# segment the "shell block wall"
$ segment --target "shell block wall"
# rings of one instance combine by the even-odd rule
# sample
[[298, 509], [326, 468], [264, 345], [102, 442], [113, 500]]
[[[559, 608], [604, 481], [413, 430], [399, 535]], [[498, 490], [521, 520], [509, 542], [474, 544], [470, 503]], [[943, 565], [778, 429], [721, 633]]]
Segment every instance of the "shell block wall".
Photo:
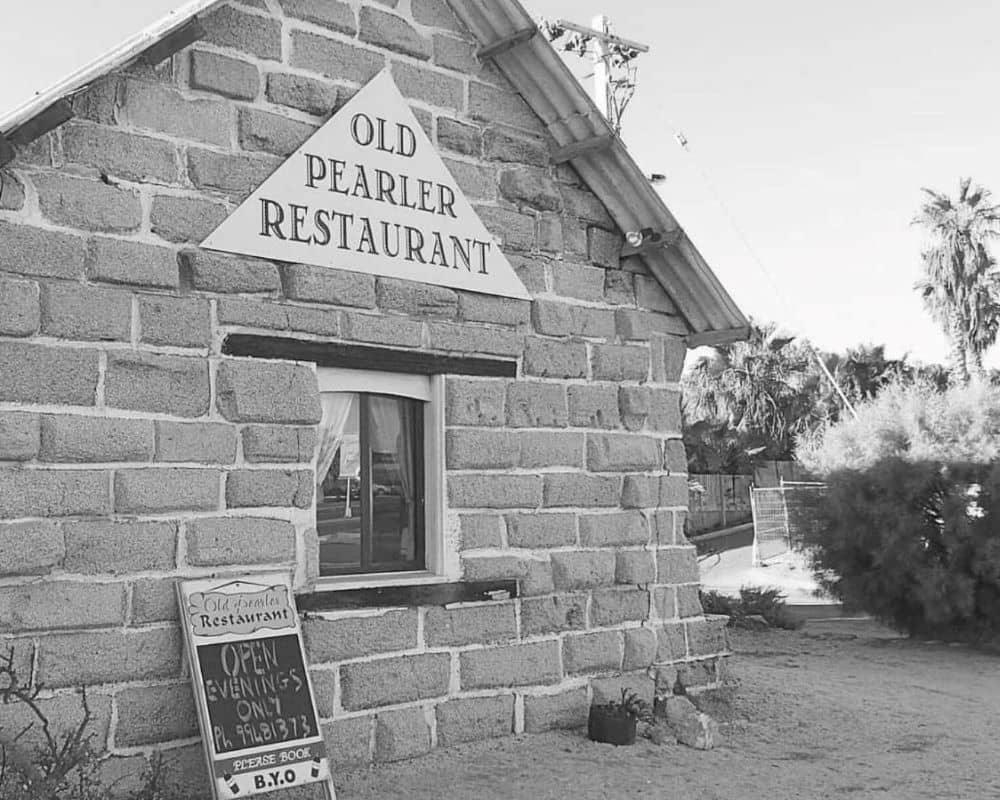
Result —
[[[650, 698], [656, 684], [711, 685], [727, 647], [721, 622], [702, 615], [694, 548], [683, 537], [688, 492], [678, 399], [685, 326], [659, 283], [619, 255], [623, 238], [603, 206], [568, 166], [551, 166], [545, 129], [499, 74], [473, 57], [477, 45], [440, 0], [359, 3], [260, 0], [221, 6], [204, 20], [207, 37], [160, 64], [111, 73], [73, 99], [74, 119], [26, 147], [3, 172], [0, 215], [0, 646], [13, 648], [22, 674], [44, 684], [43, 707], [60, 726], [78, 717], [77, 685], [86, 685], [105, 773], [125, 795], [152, 752], [162, 751], [167, 776], [205, 794], [208, 786], [177, 618], [174, 582], [180, 577], [288, 569], [303, 593], [313, 586], [315, 444], [318, 400], [315, 364], [224, 356], [227, 335], [246, 333], [510, 359], [518, 364], [515, 378], [446, 378], [446, 519], [456, 563], [467, 580], [517, 579], [520, 596], [508, 601], [315, 613], [303, 622], [321, 716], [336, 766], [406, 758], [443, 744], [583, 723], [589, 703], [629, 684]], [[511, 300], [332, 269], [222, 255], [196, 245], [365, 82], [387, 66], [455, 178], [529, 289], [532, 301]]]

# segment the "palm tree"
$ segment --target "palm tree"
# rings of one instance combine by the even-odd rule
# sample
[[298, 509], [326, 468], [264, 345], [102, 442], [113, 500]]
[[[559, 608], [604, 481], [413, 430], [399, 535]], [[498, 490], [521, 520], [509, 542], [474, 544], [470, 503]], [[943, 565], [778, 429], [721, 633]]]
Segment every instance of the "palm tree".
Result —
[[996, 263], [986, 248], [987, 241], [1000, 233], [1000, 206], [989, 204], [990, 192], [979, 186], [973, 186], [969, 177], [960, 181], [958, 199], [954, 201], [946, 195], [924, 188], [927, 198], [913, 222], [927, 230], [933, 241], [922, 254], [925, 276], [915, 286], [930, 314], [942, 326], [950, 346], [949, 359], [952, 383], [968, 382], [970, 363], [977, 376], [982, 376], [982, 355], [996, 341], [1000, 320], [1000, 306], [997, 301]]

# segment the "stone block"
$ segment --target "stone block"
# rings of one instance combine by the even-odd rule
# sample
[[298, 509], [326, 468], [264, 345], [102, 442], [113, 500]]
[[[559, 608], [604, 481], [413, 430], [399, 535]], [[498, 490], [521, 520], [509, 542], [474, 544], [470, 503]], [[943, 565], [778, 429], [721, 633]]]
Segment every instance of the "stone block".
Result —
[[535, 508], [540, 505], [542, 497], [542, 485], [540, 475], [518, 475], [481, 473], [483, 474], [450, 475], [447, 480], [449, 503], [453, 508]]
[[450, 681], [451, 657], [448, 653], [435, 653], [380, 659], [373, 661], [344, 664], [341, 669], [342, 703], [345, 709], [354, 710], [434, 698], [447, 694]]
[[[78, 726], [83, 722], [84, 712], [79, 694], [68, 692], [38, 700], [38, 710], [52, 722], [49, 732], [60, 741], [75, 733]], [[17, 743], [33, 752], [45, 748], [47, 744], [44, 733], [34, 713], [25, 703], [11, 703], [4, 705], [4, 729], [25, 732]], [[90, 724], [87, 730], [93, 738], [95, 752], [102, 752], [108, 737], [111, 715], [111, 698], [96, 694], [88, 695], [88, 705], [91, 712]], [[6, 797], [18, 798], [5, 792]]]
[[620, 268], [623, 239], [620, 233], [607, 231], [598, 227], [590, 227], [587, 231], [588, 254], [591, 261], [597, 265], [614, 269]]
[[259, 90], [260, 82], [259, 72], [256, 66], [248, 62], [209, 52], [194, 50], [190, 53], [189, 83], [192, 88], [212, 92], [229, 98], [241, 100], [252, 100], [256, 98]]
[[532, 307], [532, 319], [535, 330], [539, 333], [552, 336], [579, 336], [604, 339], [612, 338], [615, 332], [614, 313], [609, 310], [573, 305], [546, 300], [536, 300]]
[[359, 40], [376, 46], [424, 60], [429, 60], [431, 53], [430, 40], [420, 34], [402, 17], [371, 7], [362, 7], [359, 17]]
[[687, 473], [688, 469], [686, 451], [682, 440], [676, 439], [664, 441], [664, 467], [671, 472], [676, 473]]
[[685, 624], [688, 642], [689, 656], [704, 656], [729, 653], [729, 645], [726, 626], [729, 618], [713, 615], [702, 619], [687, 620]]
[[581, 545], [585, 547], [615, 547], [625, 545], [646, 545], [650, 538], [649, 526], [641, 513], [635, 511], [606, 514], [582, 515], [579, 520]]
[[132, 190], [106, 184], [97, 179], [74, 177], [59, 173], [42, 173], [33, 176], [40, 208], [45, 218], [57, 224], [82, 230], [121, 233], [137, 230], [142, 222], [142, 211], [138, 194]]
[[79, 280], [83, 273], [86, 244], [85, 238], [49, 230], [0, 221], [0, 240], [5, 244], [0, 257], [0, 270], [12, 273]]
[[384, 54], [304, 31], [293, 30], [291, 37], [292, 47], [290, 61], [292, 67], [359, 84], [365, 84], [385, 67], [386, 60]]
[[572, 426], [578, 427], [614, 429], [619, 427], [621, 423], [619, 414], [618, 395], [615, 387], [596, 385], [573, 385], [568, 388], [569, 410], [569, 421]]
[[178, 613], [174, 579], [142, 578], [135, 581], [132, 585], [132, 608], [131, 625], [141, 625], [155, 622], [174, 621], [178, 619]]
[[657, 630], [657, 646], [656, 664], [668, 664], [686, 658], [688, 652], [683, 623], [667, 623]]
[[392, 67], [392, 75], [401, 93], [405, 98], [418, 100], [437, 107], [461, 111], [464, 104], [464, 85], [461, 79], [403, 62], [393, 62]]
[[613, 588], [593, 591], [590, 615], [591, 625], [595, 627], [609, 627], [632, 621], [642, 621], [648, 619], [650, 607], [650, 594], [646, 591], [629, 588]]
[[372, 758], [371, 748], [373, 716], [358, 716], [323, 723], [322, 729], [332, 764], [337, 768], [348, 769], [369, 764]]
[[62, 348], [6, 341], [0, 343], [0, 401], [91, 406], [95, 404], [98, 369], [98, 356], [97, 351]]
[[656, 610], [658, 617], [662, 619], [671, 619], [679, 617], [676, 600], [678, 587], [659, 586], [654, 589], [652, 597], [653, 605]]
[[188, 511], [215, 511], [219, 505], [219, 487], [220, 471], [211, 469], [177, 468], [117, 470], [114, 479], [115, 509], [116, 513], [151, 514], [181, 510]]
[[228, 508], [273, 507], [289, 507], [306, 508], [311, 505], [314, 491], [313, 480], [314, 473], [310, 470], [287, 471], [255, 469], [257, 470], [238, 470], [227, 473], [226, 482], [226, 503]]
[[530, 561], [514, 556], [495, 556], [493, 557], [477, 557], [463, 558], [461, 562], [463, 570], [464, 579], [469, 582], [497, 580], [507, 580], [524, 579], [528, 574]]
[[219, 423], [179, 423], [164, 421], [156, 421], [156, 461], [165, 462], [186, 462], [223, 465], [234, 463], [236, 454], [236, 427]]
[[583, 468], [584, 462], [585, 436], [581, 433], [528, 431], [517, 434], [520, 440], [520, 467], [525, 468], [554, 467], [558, 466]]
[[506, 383], [495, 380], [471, 380], [456, 378], [448, 378], [446, 382], [446, 406], [445, 417], [447, 425], [499, 426], [503, 424], [505, 419], [505, 409]]
[[375, 746], [374, 757], [376, 762], [389, 762], [411, 758], [428, 752], [431, 748], [430, 730], [423, 708], [407, 708], [393, 711], [383, 711], [376, 715], [375, 728]]
[[230, 145], [231, 109], [227, 103], [214, 99], [188, 99], [177, 91], [165, 85], [128, 79], [125, 90], [125, 101], [122, 113], [131, 126], [191, 141], [225, 147]]
[[446, 461], [448, 469], [510, 469], [518, 466], [520, 459], [520, 439], [515, 433], [485, 429], [452, 429], [446, 433]]
[[631, 273], [619, 270], [601, 270], [604, 274], [604, 301], [613, 305], [635, 305], [635, 295], [633, 277]]
[[255, 108], [241, 108], [238, 114], [237, 129], [240, 146], [246, 151], [262, 151], [285, 157], [289, 156], [299, 148], [304, 141], [310, 137], [315, 130], [314, 125]]
[[151, 229], [153, 233], [171, 242], [180, 243], [187, 242], [198, 243], [207, 237], [227, 216], [228, 210], [223, 204], [198, 198], [169, 195], [160, 195], [153, 198], [150, 217]]
[[505, 198], [520, 206], [524, 205], [542, 211], [558, 211], [562, 206], [562, 198], [556, 183], [545, 170], [524, 166], [505, 168], [500, 174], [500, 191]]
[[617, 477], [591, 475], [580, 473], [566, 472], [568, 473], [550, 473], [543, 476], [543, 505], [550, 508], [559, 507], [618, 507], [621, 488], [621, 479]]
[[207, 360], [202, 359], [131, 352], [113, 352], [108, 354], [105, 382], [105, 401], [111, 407], [164, 413], [186, 417], [200, 417], [209, 411], [209, 373]]
[[376, 290], [378, 306], [383, 310], [403, 313], [418, 316], [431, 316], [453, 318], [457, 316], [458, 300], [456, 292], [448, 288], [402, 280], [378, 278]]
[[[118, 626], [124, 624], [126, 585], [121, 583], [85, 583], [69, 581], [46, 581], [19, 585], [0, 587], [0, 633], [7, 633], [34, 630], [80, 629], [84, 628]], [[67, 683], [52, 683], [51, 676], [39, 661], [39, 680], [53, 688]], [[66, 678], [72, 680], [72, 675], [67, 673]], [[79, 685], [83, 680], [70, 685]], [[140, 676], [129, 676], [133, 680]], [[50, 640], [43, 642], [48, 645]]]
[[307, 365], [247, 360], [224, 360], [219, 366], [216, 381], [217, 405], [221, 414], [230, 421], [296, 424], [317, 424], [321, 417], [318, 386], [314, 372]]
[[513, 602], [503, 602], [452, 608], [431, 608], [427, 610], [424, 627], [425, 640], [429, 647], [459, 646], [477, 643], [485, 644], [506, 642], [517, 638], [517, 629]]
[[561, 678], [559, 655], [559, 645], [556, 640], [537, 643], [514, 645], [463, 652], [460, 657], [460, 671], [462, 690], [468, 690], [558, 683]]
[[108, 520], [94, 521], [69, 521], [62, 526], [65, 539], [65, 568], [68, 572], [86, 574], [125, 574], [144, 571], [166, 571], [175, 568], [177, 547], [177, 524], [172, 522], [115, 522]]
[[474, 293], [463, 292], [458, 295], [458, 314], [461, 319], [473, 322], [480, 322], [519, 327], [528, 324], [530, 317], [530, 305], [527, 301]]
[[437, 322], [427, 322], [427, 328], [430, 349], [486, 355], [516, 357], [523, 351], [523, 339], [519, 333], [504, 329]]
[[38, 454], [40, 446], [40, 419], [38, 415], [20, 412], [0, 412], [0, 461], [28, 461], [34, 459]]
[[110, 473], [102, 470], [40, 470], [0, 469], [0, 519], [14, 519], [26, 517], [51, 517], [81, 515], [103, 515], [111, 512], [110, 493]]
[[660, 501], [662, 506], [667, 507], [682, 507], [687, 508], [688, 498], [687, 479], [682, 476], [670, 475], [672, 476], [662, 476], [660, 484]]
[[472, 698], [451, 700], [440, 704], [436, 707], [437, 739], [439, 746], [448, 747], [466, 742], [480, 741], [511, 734], [513, 729], [514, 695], [504, 695], [492, 697]]
[[469, 87], [469, 100], [468, 113], [475, 119], [517, 127], [533, 132], [540, 132], [543, 124], [520, 95], [506, 89], [489, 84], [472, 81]]
[[695, 585], [685, 585], [676, 587], [677, 604], [678, 616], [682, 618], [696, 617], [702, 616], [703, 611], [700, 599], [699, 586]]
[[43, 415], [41, 419], [41, 446], [39, 454], [40, 460], [51, 462], [103, 462], [148, 461], [152, 459], [154, 444], [153, 423], [149, 421], [90, 417], [71, 415]]
[[649, 275], [635, 275], [635, 284], [637, 304], [642, 308], [666, 314], [678, 314], [678, 310], [667, 294], [663, 287], [657, 279]]
[[175, 184], [179, 183], [179, 164], [176, 146], [172, 142], [125, 132], [120, 129], [91, 124], [72, 123], [61, 128], [63, 152], [67, 162], [82, 164], [97, 168], [101, 174], [146, 183]]
[[577, 543], [577, 528], [576, 515], [556, 513], [530, 514], [510, 515], [506, 517], [508, 543], [510, 547], [534, 549], [538, 549], [571, 546]]
[[582, 220], [593, 223], [600, 227], [609, 231], [615, 231], [615, 224], [607, 209], [594, 193], [587, 189], [563, 185], [560, 189], [567, 212], [573, 216]]
[[646, 551], [620, 551], [616, 555], [615, 582], [621, 584], [645, 585], [655, 581], [655, 562], [652, 554]]
[[536, 428], [540, 427], [563, 428], [568, 426], [568, 411], [566, 387], [557, 383], [527, 382], [518, 381], [510, 384], [507, 388], [507, 397], [506, 410], [507, 424], [511, 427], [525, 427]]
[[281, 162], [280, 158], [261, 153], [245, 154], [221, 153], [192, 147], [187, 149], [187, 164], [189, 177], [193, 185], [199, 189], [217, 190], [228, 194], [233, 201], [242, 200], [263, 182]]
[[650, 367], [650, 354], [648, 349], [640, 346], [620, 345], [595, 345], [593, 349], [592, 366], [594, 380], [601, 380], [618, 382], [631, 380], [644, 381], [648, 379]]
[[582, 342], [572, 342], [556, 341], [534, 337], [527, 337], [525, 341], [525, 349], [523, 369], [525, 374], [540, 377], [569, 379], [586, 377], [588, 370], [587, 346]]
[[673, 336], [685, 336], [689, 331], [687, 324], [679, 317], [660, 313], [629, 309], [619, 309], [615, 315], [615, 322], [618, 334], [623, 341], [648, 341], [660, 335]]
[[251, 425], [244, 428], [242, 434], [244, 458], [249, 462], [275, 462], [308, 463], [314, 455], [316, 446], [316, 431], [314, 427], [292, 426]]
[[131, 295], [127, 292], [76, 284], [59, 283], [43, 285], [41, 295], [41, 330], [43, 334], [64, 339], [126, 341], [130, 338], [132, 309]]
[[116, 122], [116, 109], [121, 100], [122, 78], [117, 73], [103, 77], [95, 81], [70, 99], [70, 104], [77, 119], [85, 119], [113, 126]]
[[353, 35], [357, 33], [357, 23], [354, 10], [348, 3], [337, 0], [281, 0], [281, 8], [286, 16], [304, 20], [343, 33]]
[[267, 76], [266, 96], [270, 102], [299, 110], [316, 116], [327, 117], [337, 108], [338, 88], [326, 82], [296, 74], [272, 73]]
[[230, 6], [220, 6], [201, 20], [207, 31], [205, 42], [251, 54], [263, 59], [281, 60], [281, 22], [271, 17], [245, 13]]
[[560, 590], [569, 590], [608, 586], [614, 584], [615, 564], [615, 555], [613, 551], [580, 551], [576, 552], [558, 552], [551, 554], [551, 560], [555, 587]]
[[464, 551], [485, 548], [498, 548], [502, 546], [501, 531], [503, 520], [499, 515], [491, 514], [464, 514], [459, 517], [460, 522], [461, 540], [460, 549]]
[[280, 520], [252, 517], [242, 518], [227, 517], [211, 519], [196, 519], [188, 522], [186, 535], [188, 563], [195, 566], [225, 566], [239, 564], [254, 564], [288, 562], [295, 559], [295, 529], [290, 523]]
[[[605, 269], [569, 262], [559, 262], [552, 265], [551, 272], [554, 292], [561, 296], [593, 302], [604, 302]], [[561, 192], [574, 191], [566, 187], [561, 187]]]
[[651, 707], [653, 706], [656, 689], [654, 679], [644, 672], [631, 672], [631, 673], [608, 677], [594, 678], [591, 682], [593, 694], [593, 704], [597, 705], [606, 703], [613, 700], [620, 701], [622, 696], [622, 689], [634, 693]]
[[63, 563], [65, 552], [63, 533], [55, 523], [45, 520], [27, 522], [0, 524], [0, 576], [39, 575], [46, 574]]
[[437, 144], [442, 149], [477, 157], [482, 154], [483, 144], [483, 132], [480, 127], [457, 121], [448, 117], [442, 116], [437, 119]]
[[[30, 281], [0, 278], [0, 335], [20, 337], [32, 335], [38, 331], [41, 319], [39, 286], [36, 282]], [[0, 269], [5, 265], [0, 261]]]
[[421, 344], [423, 327], [420, 322], [394, 316], [385, 317], [368, 314], [343, 313], [344, 325], [343, 338], [369, 343], [410, 347], [417, 347]]
[[17, 211], [23, 208], [25, 196], [23, 183], [13, 173], [5, 172], [0, 183], [0, 209]]
[[501, 128], [488, 127], [485, 132], [483, 139], [483, 151], [486, 159], [505, 163], [526, 164], [542, 167], [549, 166], [549, 152], [544, 142], [537, 138], [529, 138], [512, 134]]
[[603, 632], [567, 635], [563, 640], [563, 664], [567, 675], [586, 673], [603, 672], [621, 669], [623, 654], [622, 632], [618, 631]]
[[529, 636], [583, 629], [586, 625], [587, 594], [583, 593], [562, 594], [545, 597], [523, 599], [521, 611], [522, 635]]
[[587, 724], [590, 704], [586, 688], [582, 687], [551, 695], [526, 695], [524, 699], [524, 730], [528, 733], [536, 733], [549, 730], [581, 728]]
[[310, 662], [314, 664], [335, 662], [385, 653], [415, 649], [419, 644], [417, 637], [417, 609], [405, 609], [354, 617], [312, 618], [304, 622], [303, 631]]
[[695, 749], [704, 750], [713, 749], [720, 741], [718, 724], [709, 715], [699, 712], [692, 702], [685, 696], [672, 696], [665, 699], [664, 710], [667, 723], [679, 742]]
[[185, 682], [159, 686], [128, 688], [118, 691], [115, 696], [118, 723], [115, 736], [115, 747], [133, 747], [154, 743], [194, 737], [198, 735], [197, 713], [190, 684]]
[[659, 583], [672, 584], [699, 583], [699, 573], [694, 546], [674, 547], [667, 549], [662, 549], [657, 552], [658, 577]]
[[654, 337], [651, 343], [653, 374], [653, 379], [658, 383], [674, 383], [680, 380], [687, 349], [683, 339], [676, 337]]
[[625, 630], [625, 645], [623, 665], [625, 671], [645, 669], [651, 666], [656, 659], [657, 649], [657, 639], [654, 631], [647, 628]]
[[289, 264], [284, 267], [283, 273], [286, 294], [290, 299], [344, 306], [374, 308], [376, 300], [374, 276], [342, 270], [331, 269], [299, 264]]
[[88, 277], [92, 280], [111, 283], [174, 289], [179, 285], [179, 272], [177, 258], [174, 252], [168, 248], [153, 246], [142, 243], [103, 237], [96, 237], [90, 241], [86, 261]]
[[521, 597], [526, 597], [546, 595], [555, 591], [551, 562], [547, 559], [532, 558], [524, 560], [524, 575], [519, 584]]
[[508, 209], [485, 205], [474, 205], [474, 210], [488, 229], [506, 249], [526, 251], [532, 251], [535, 247], [535, 229], [536, 223], [534, 215], [519, 213]]
[[174, 627], [133, 631], [108, 631], [72, 633], [47, 636], [40, 640], [37, 667], [38, 680], [50, 688], [86, 686], [108, 683], [140, 681], [180, 677], [183, 652], [180, 631]]
[[618, 472], [656, 470], [661, 468], [663, 459], [660, 440], [656, 438], [633, 435], [611, 434], [589, 434], [587, 438], [587, 467], [594, 472]]
[[629, 509], [644, 509], [657, 508], [660, 504], [660, 489], [661, 481], [660, 476], [645, 474], [638, 475], [626, 475], [623, 482], [622, 495], [622, 507]]
[[272, 293], [280, 290], [281, 284], [277, 267], [271, 262], [198, 250], [188, 250], [180, 253], [180, 262], [190, 273], [194, 288], [203, 291], [223, 293]]

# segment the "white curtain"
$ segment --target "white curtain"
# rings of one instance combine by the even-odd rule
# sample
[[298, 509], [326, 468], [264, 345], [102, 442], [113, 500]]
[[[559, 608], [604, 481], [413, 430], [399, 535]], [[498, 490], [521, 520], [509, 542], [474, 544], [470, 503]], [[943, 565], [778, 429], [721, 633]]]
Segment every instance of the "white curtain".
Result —
[[321, 398], [322, 417], [319, 428], [319, 453], [317, 466], [316, 479], [317, 486], [321, 485], [325, 479], [335, 456], [343, 440], [344, 432], [350, 413], [352, 404], [355, 400], [356, 395], [349, 393], [322, 393]]
[[[407, 521], [413, 518], [413, 452], [412, 439], [414, 427], [414, 417], [413, 404], [406, 400], [384, 397], [371, 397], [372, 448], [379, 452], [394, 452], [399, 479], [404, 498]], [[415, 556], [415, 534], [413, 525], [407, 523], [401, 532], [400, 551], [403, 560], [412, 560]]]

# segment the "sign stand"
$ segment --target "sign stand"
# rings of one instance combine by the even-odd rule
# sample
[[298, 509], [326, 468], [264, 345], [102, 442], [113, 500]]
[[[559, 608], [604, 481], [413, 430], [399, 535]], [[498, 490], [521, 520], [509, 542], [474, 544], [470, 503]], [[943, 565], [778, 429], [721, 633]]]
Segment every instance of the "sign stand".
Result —
[[181, 581], [176, 583], [181, 621], [198, 712], [203, 744], [215, 800], [229, 800], [313, 783], [323, 783], [328, 800], [337, 800], [306, 661], [299, 619], [295, 609], [290, 576], [281, 572], [236, 578]]

